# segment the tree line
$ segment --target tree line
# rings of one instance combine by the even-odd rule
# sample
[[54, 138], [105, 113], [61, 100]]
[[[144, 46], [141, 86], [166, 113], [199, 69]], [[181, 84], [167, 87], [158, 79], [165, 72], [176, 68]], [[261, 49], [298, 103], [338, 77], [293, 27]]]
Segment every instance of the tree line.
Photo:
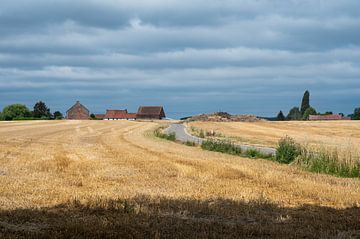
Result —
[[[332, 112], [326, 112], [323, 114], [317, 112], [315, 108], [310, 105], [310, 93], [307, 89], [304, 93], [301, 104], [301, 107], [295, 107], [291, 108], [287, 116], [284, 115], [282, 111], [279, 112], [276, 118], [278, 121], [293, 120], [308, 120], [310, 115], [331, 115], [334, 113]], [[354, 113], [349, 115], [350, 118], [354, 120], [360, 120], [360, 106], [359, 108], [355, 108]], [[344, 116], [344, 114], [340, 112], [340, 115]]]
[[22, 104], [12, 104], [5, 107], [4, 108], [2, 112], [0, 112], [0, 120], [30, 120], [41, 119], [45, 120], [58, 119], [63, 119], [63, 115], [60, 111], [56, 111], [52, 113], [51, 112], [50, 110], [43, 101], [38, 101], [34, 106], [32, 112], [26, 105]]

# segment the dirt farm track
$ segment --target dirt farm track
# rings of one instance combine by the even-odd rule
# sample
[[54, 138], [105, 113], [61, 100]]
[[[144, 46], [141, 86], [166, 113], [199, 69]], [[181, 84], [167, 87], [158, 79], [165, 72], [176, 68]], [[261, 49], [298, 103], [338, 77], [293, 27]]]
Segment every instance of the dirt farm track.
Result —
[[21, 121], [15, 122], [0, 122], [0, 238], [207, 238], [360, 238], [360, 180], [333, 177], [306, 172], [294, 167], [258, 159], [250, 159], [205, 151], [198, 147], [190, 147], [154, 137], [152, 131], [165, 122], [97, 121]]

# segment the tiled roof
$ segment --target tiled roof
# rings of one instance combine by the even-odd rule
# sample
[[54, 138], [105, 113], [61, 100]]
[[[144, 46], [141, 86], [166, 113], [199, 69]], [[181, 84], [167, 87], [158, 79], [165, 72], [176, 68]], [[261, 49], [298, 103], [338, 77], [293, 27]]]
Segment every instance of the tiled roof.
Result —
[[309, 116], [309, 120], [348, 120], [351, 118], [340, 116], [342, 115], [335, 114], [337, 115], [332, 114], [334, 115], [311, 115]]
[[162, 111], [163, 111], [163, 107], [161, 106], [140, 106], [138, 110], [137, 115], [161, 115]]
[[107, 110], [106, 114], [105, 114], [104, 118], [109, 118], [113, 119], [111, 118], [122, 119], [126, 119], [127, 117], [127, 110]]
[[73, 108], [74, 110], [74, 108], [79, 106], [85, 109], [89, 112], [89, 111], [85, 106], [80, 103], [80, 101], [76, 101], [76, 103], [70, 108], [65, 112], [67, 112], [71, 111]]
[[106, 119], [127, 119], [136, 118], [136, 114], [134, 113], [128, 113], [127, 110], [107, 110], [107, 111], [104, 117]]
[[103, 119], [105, 115], [106, 114], [95, 114], [95, 118], [98, 119]]

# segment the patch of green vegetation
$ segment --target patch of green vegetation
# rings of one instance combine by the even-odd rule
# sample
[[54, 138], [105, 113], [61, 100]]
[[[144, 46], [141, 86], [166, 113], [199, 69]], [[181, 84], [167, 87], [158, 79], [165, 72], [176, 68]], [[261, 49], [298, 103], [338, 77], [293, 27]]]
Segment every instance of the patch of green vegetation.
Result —
[[295, 140], [287, 136], [286, 137], [279, 140], [275, 159], [277, 162], [284, 163], [290, 163], [296, 159], [301, 153], [302, 149], [300, 144], [296, 143]]
[[183, 143], [185, 144], [184, 145], [193, 147], [196, 146], [196, 143], [191, 141], [187, 141]]
[[308, 171], [327, 174], [342, 177], [356, 178], [360, 178], [360, 163], [359, 159], [355, 160], [351, 159], [346, 160], [342, 160], [338, 154], [337, 150], [332, 150], [323, 149], [315, 152], [310, 150], [304, 146], [298, 143], [293, 139], [289, 137], [285, 137], [279, 141], [276, 154], [275, 161], [282, 163], [288, 164], [293, 163]]
[[271, 154], [267, 154], [263, 153], [258, 150], [254, 149], [249, 149], [245, 151], [244, 150], [244, 155], [247, 157], [252, 158], [256, 158], [269, 159], [273, 159], [273, 155]]
[[243, 150], [237, 145], [236, 145], [230, 141], [220, 140], [208, 140], [204, 142], [203, 142], [201, 146], [202, 149], [212, 151], [224, 153], [234, 155], [251, 158], [274, 159], [272, 154], [265, 154], [255, 149]]
[[343, 177], [356, 178], [360, 178], [360, 162], [352, 163], [347, 162], [340, 159], [337, 151], [335, 150], [331, 151], [324, 149], [319, 152], [313, 152], [309, 151], [304, 148], [301, 154], [296, 158], [295, 164], [299, 165], [300, 167], [312, 172], [319, 173], [323, 173], [336, 176]]
[[171, 141], [176, 141], [176, 134], [174, 133], [167, 134], [162, 132], [162, 128], [159, 128], [154, 131], [154, 135], [159, 138], [161, 138]]

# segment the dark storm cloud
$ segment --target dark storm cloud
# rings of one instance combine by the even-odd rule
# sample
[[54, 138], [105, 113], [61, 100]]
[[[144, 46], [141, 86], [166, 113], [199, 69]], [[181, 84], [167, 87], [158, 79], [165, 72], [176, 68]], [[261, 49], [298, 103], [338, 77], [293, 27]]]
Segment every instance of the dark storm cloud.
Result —
[[[317, 109], [329, 109], [323, 104], [330, 103], [334, 111], [349, 112], [360, 103], [360, 13], [360, 2], [356, 0], [337, 1], [307, 0], [263, 0], [161, 1], [80, 0], [76, 1], [30, 0], [21, 2], [2, 0], [0, 6], [0, 107], [13, 102], [23, 102], [30, 105], [41, 98], [57, 109], [63, 110], [77, 98], [86, 102], [93, 111], [99, 112], [110, 106], [135, 108], [140, 104], [165, 104], [173, 115], [189, 114], [222, 109], [228, 111], [270, 115], [281, 109], [287, 109], [297, 103], [304, 89], [310, 89]], [[331, 101], [323, 100], [331, 94]]]

